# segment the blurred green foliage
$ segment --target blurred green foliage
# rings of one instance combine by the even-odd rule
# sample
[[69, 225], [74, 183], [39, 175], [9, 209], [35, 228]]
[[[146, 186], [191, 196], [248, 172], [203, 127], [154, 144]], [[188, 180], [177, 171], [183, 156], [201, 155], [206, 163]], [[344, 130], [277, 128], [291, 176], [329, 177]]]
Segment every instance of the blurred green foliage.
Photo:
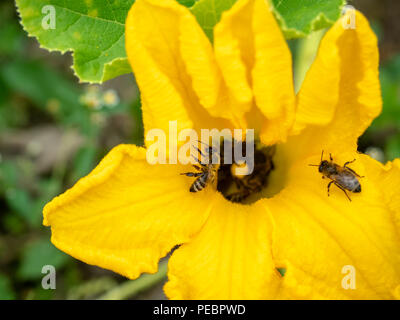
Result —
[[4, 274], [0, 274], [0, 299], [7, 300], [15, 299], [15, 294], [12, 288], [11, 287], [11, 282], [9, 278], [5, 275]]
[[68, 261], [68, 256], [57, 249], [45, 238], [43, 238], [30, 243], [24, 247], [21, 255], [20, 264], [17, 270], [16, 274], [19, 279], [24, 280], [38, 280], [42, 278], [43, 274], [36, 271], [41, 270], [45, 261], [47, 265], [52, 265], [56, 270], [60, 270]]
[[375, 131], [392, 129], [391, 133], [385, 142], [383, 147], [387, 158], [389, 160], [396, 158], [400, 158], [400, 82], [400, 55], [396, 55], [389, 61], [385, 63], [381, 70], [380, 77], [382, 89], [383, 105], [383, 111], [380, 117], [376, 119], [376, 120], [371, 128], [373, 135]]
[[[42, 225], [42, 209], [47, 202], [65, 190], [90, 171], [113, 145], [124, 142], [142, 144], [143, 138], [140, 104], [137, 88], [132, 77], [128, 79], [131, 98], [123, 100], [119, 98], [119, 93], [112, 86], [107, 88], [80, 85], [70, 69], [71, 57], [52, 54], [38, 48], [37, 42], [27, 36], [20, 25], [12, 2], [1, 2], [0, 7], [0, 299], [64, 299], [70, 297], [89, 298], [96, 294], [102, 294], [110, 288], [110, 284], [116, 284], [124, 279], [116, 274], [101, 270], [98, 275], [87, 272], [87, 266], [79, 262], [57, 249], [50, 241], [50, 231]], [[53, 265], [62, 276], [57, 278], [57, 290], [44, 290], [41, 286], [42, 266]], [[111, 142], [104, 141], [110, 136], [115, 136], [114, 127], [110, 126], [114, 118], [130, 119], [131, 126]], [[64, 157], [56, 157], [38, 170], [38, 159], [47, 159], [46, 154], [69, 143], [76, 146], [72, 149], [66, 149]], [[84, 288], [99, 277], [100, 281], [95, 290], [79, 289]], [[42, 135], [54, 135], [54, 141], [39, 142]], [[73, 141], [66, 141], [64, 136]]]
[[380, 160], [384, 162], [392, 160], [396, 158], [400, 158], [400, 54], [396, 54], [388, 60], [383, 62], [380, 67], [380, 78], [383, 103], [383, 109], [381, 115], [375, 119], [371, 126], [367, 130], [364, 135], [360, 138], [359, 143], [360, 151], [364, 151], [374, 149], [382, 152], [382, 157]]

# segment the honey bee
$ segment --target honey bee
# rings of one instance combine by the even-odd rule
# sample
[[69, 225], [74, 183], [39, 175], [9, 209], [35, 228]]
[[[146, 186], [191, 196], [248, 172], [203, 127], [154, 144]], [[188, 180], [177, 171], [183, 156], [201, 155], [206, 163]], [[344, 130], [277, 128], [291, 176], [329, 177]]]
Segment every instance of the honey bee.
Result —
[[[267, 184], [269, 175], [274, 168], [274, 164], [272, 160], [275, 153], [275, 148], [271, 147], [259, 148], [255, 148], [253, 156], [254, 165], [254, 169], [252, 173], [244, 176], [238, 176], [234, 174], [235, 167], [242, 165], [236, 163], [229, 165], [221, 164], [220, 172], [218, 178], [218, 190], [222, 192], [229, 201], [239, 203], [244, 201], [251, 195], [260, 192]], [[231, 183], [236, 187], [234, 191], [231, 190]], [[243, 142], [243, 149], [245, 142]]]
[[343, 167], [333, 162], [332, 156], [330, 153], [330, 161], [322, 160], [324, 151], [322, 151], [320, 164], [317, 165], [311, 164], [308, 166], [317, 166], [319, 171], [323, 175], [322, 178], [327, 178], [331, 180], [327, 187], [329, 197], [330, 185], [334, 184], [340, 189], [344, 192], [348, 199], [352, 201], [346, 191], [346, 190], [355, 193], [361, 193], [361, 185], [358, 178], [364, 178], [359, 175], [352, 169], [347, 166], [352, 163], [357, 159], [355, 159], [344, 163]]
[[190, 188], [190, 192], [198, 192], [202, 190], [209, 184], [214, 182], [217, 175], [219, 164], [213, 163], [213, 156], [219, 156], [216, 148], [211, 147], [207, 145], [206, 156], [199, 148], [195, 147], [200, 154], [204, 157], [209, 157], [209, 164], [202, 164], [198, 158], [192, 155], [192, 156], [196, 161], [199, 165], [193, 165], [194, 168], [200, 172], [191, 172], [181, 173], [181, 175], [185, 175], [189, 177], [195, 177], [197, 178], [193, 183]]

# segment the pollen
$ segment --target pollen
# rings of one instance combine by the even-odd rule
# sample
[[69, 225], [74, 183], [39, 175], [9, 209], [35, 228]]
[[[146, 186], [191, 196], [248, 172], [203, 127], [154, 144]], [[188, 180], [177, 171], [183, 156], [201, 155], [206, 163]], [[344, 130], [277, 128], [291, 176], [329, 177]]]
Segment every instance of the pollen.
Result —
[[251, 171], [250, 166], [244, 161], [242, 160], [237, 163], [233, 163], [231, 166], [231, 173], [232, 177], [235, 177], [239, 179], [245, 178], [247, 175], [251, 174], [250, 169]]
[[[249, 204], [257, 200], [261, 197], [261, 191], [266, 188], [267, 189], [269, 177], [274, 168], [273, 158], [275, 154], [275, 146], [270, 147], [264, 146], [255, 142], [253, 155], [246, 155], [246, 159], [251, 159], [252, 163], [247, 163], [242, 160], [237, 161], [230, 164], [221, 163], [218, 173], [218, 179], [217, 190], [222, 193], [227, 200], [237, 203]], [[221, 152], [223, 152], [223, 146], [221, 146]], [[222, 160], [224, 157], [220, 156]]]

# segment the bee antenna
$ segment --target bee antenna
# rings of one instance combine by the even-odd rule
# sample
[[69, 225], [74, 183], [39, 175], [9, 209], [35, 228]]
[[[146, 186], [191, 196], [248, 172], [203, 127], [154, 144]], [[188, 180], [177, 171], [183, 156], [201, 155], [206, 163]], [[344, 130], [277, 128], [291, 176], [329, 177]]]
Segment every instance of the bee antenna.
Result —
[[324, 151], [325, 150], [322, 150], [321, 157], [321, 162], [322, 162]]
[[196, 140], [199, 142], [207, 146], [210, 146], [208, 144], [200, 140]]
[[310, 166], [315, 166], [319, 167], [319, 165], [313, 164], [307, 164]]

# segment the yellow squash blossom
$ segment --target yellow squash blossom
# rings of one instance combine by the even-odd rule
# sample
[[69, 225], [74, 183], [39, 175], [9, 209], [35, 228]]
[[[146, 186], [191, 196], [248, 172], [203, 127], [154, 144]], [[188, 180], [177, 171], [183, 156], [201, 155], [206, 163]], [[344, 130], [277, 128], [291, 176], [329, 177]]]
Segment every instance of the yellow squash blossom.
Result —
[[[168, 132], [169, 120], [177, 121], [178, 129], [227, 128], [254, 128], [261, 143], [276, 146], [275, 167], [271, 174], [269, 184], [252, 204], [232, 203], [212, 186], [196, 194], [188, 191], [193, 180], [180, 173], [190, 171], [190, 167], [179, 164], [151, 165], [146, 162], [146, 149], [132, 145], [120, 145], [113, 149], [89, 175], [78, 182], [74, 187], [47, 204], [44, 210], [44, 224], [52, 229], [52, 241], [58, 248], [87, 263], [110, 269], [132, 279], [144, 272], [153, 273], [157, 271], [158, 261], [179, 244], [169, 260], [166, 294], [171, 299], [390, 299], [400, 298], [400, 160], [383, 165], [367, 156], [357, 153], [357, 139], [381, 111], [377, 40], [364, 16], [356, 12], [356, 29], [344, 29], [341, 19], [327, 32], [321, 43], [318, 54], [298, 94], [294, 93], [290, 51], [266, 0], [239, 0], [230, 10], [225, 12], [214, 30], [214, 45], [210, 43], [192, 14], [174, 0], [137, 0], [130, 11], [126, 23], [126, 50], [141, 92], [145, 132], [157, 127]], [[351, 201], [334, 185], [327, 196], [327, 180], [323, 180], [317, 168], [307, 165], [319, 163], [322, 150], [333, 155], [335, 163], [341, 164], [356, 159], [350, 166], [361, 176], [362, 193], [350, 193]], [[343, 284], [347, 270], [352, 270], [355, 283], [349, 288]], [[284, 277], [278, 271], [278, 267], [286, 269]]]

